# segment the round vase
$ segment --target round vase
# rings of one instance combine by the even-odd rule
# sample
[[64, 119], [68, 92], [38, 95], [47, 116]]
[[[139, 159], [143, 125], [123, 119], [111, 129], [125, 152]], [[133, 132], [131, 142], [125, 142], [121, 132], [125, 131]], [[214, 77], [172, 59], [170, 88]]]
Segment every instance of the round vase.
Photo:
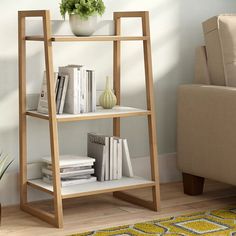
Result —
[[104, 91], [101, 95], [99, 99], [99, 102], [101, 106], [105, 109], [111, 109], [116, 105], [117, 101], [117, 99], [115, 95], [111, 89], [110, 86], [110, 78], [108, 77], [106, 77], [106, 86]]
[[70, 14], [69, 19], [71, 29], [74, 35], [79, 36], [89, 36], [93, 34], [96, 29], [98, 21], [98, 19], [97, 15], [91, 16], [86, 20], [81, 18], [78, 14]]

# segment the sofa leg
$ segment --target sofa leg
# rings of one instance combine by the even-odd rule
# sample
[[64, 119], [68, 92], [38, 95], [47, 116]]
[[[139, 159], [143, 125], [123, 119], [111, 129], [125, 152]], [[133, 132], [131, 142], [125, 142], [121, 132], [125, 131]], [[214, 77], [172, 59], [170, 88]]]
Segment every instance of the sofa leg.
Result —
[[183, 173], [183, 182], [184, 192], [185, 194], [194, 196], [195, 195], [199, 195], [203, 193], [204, 184], [204, 180], [206, 180], [202, 177], [200, 177], [185, 173]]

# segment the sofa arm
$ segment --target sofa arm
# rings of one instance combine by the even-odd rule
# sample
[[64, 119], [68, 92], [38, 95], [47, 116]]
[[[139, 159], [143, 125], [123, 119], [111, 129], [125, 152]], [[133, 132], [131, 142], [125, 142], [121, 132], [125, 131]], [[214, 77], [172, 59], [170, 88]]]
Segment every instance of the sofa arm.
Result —
[[184, 85], [179, 87], [178, 92], [177, 121], [177, 147], [178, 165], [182, 172], [188, 173], [194, 175], [212, 179], [236, 185], [236, 173], [235, 169], [236, 163], [236, 88], [206, 85]]

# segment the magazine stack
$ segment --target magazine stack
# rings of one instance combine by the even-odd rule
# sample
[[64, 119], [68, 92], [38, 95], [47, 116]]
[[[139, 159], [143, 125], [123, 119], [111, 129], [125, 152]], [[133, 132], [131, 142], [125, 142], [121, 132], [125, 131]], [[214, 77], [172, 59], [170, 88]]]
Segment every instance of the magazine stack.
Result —
[[[87, 183], [94, 182], [98, 179], [96, 177], [92, 176], [94, 173], [94, 169], [93, 167], [95, 160], [94, 158], [68, 155], [61, 155], [60, 158], [59, 162], [60, 168], [61, 186], [64, 187], [74, 185], [82, 184]], [[43, 180], [45, 183], [52, 184], [53, 177], [52, 166], [51, 157], [43, 157], [42, 159], [45, 164], [43, 168], [42, 169]]]

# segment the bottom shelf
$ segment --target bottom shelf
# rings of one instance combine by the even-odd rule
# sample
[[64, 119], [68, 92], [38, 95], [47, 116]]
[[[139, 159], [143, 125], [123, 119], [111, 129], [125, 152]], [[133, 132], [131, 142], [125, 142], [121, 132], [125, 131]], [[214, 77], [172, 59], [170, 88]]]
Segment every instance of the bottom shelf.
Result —
[[[147, 180], [140, 177], [135, 177], [131, 178], [127, 177], [123, 177], [122, 179], [118, 180], [107, 181], [101, 182], [95, 182], [84, 184], [70, 186], [61, 188], [62, 196], [63, 199], [84, 196], [110, 192], [119, 191], [138, 188], [146, 187], [150, 187], [155, 185], [154, 181]], [[42, 179], [38, 179], [34, 180], [30, 180], [28, 181], [28, 185], [32, 187], [48, 193], [53, 195], [53, 189], [52, 185], [50, 185], [42, 181]]]

